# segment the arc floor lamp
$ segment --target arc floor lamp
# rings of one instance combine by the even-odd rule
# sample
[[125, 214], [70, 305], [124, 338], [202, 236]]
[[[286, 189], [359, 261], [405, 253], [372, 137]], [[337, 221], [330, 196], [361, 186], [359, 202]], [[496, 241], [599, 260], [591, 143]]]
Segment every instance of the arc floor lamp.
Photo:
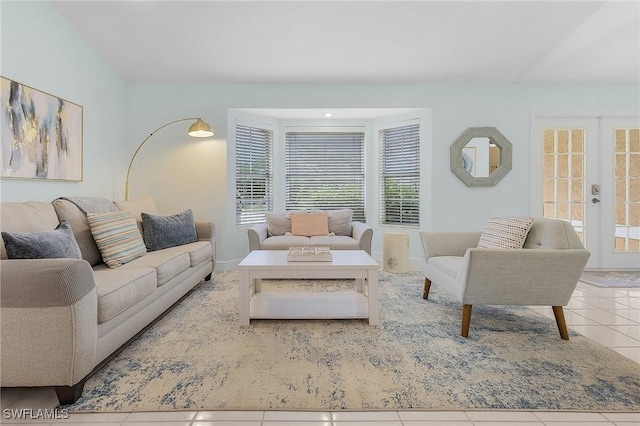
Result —
[[127, 172], [125, 187], [125, 200], [129, 200], [129, 178], [132, 165], [136, 156], [144, 144], [157, 132], [165, 127], [178, 122], [196, 120], [189, 128], [188, 131], [189, 136], [199, 138], [214, 136], [211, 126], [200, 118], [196, 117], [192, 117], [190, 118], [184, 118], [172, 121], [165, 124], [156, 129], [152, 132], [139, 144], [130, 161]]

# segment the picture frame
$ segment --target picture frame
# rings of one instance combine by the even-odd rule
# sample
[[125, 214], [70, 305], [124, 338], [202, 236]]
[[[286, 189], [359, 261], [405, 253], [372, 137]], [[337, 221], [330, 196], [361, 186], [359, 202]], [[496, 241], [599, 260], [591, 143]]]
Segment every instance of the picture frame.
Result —
[[0, 178], [27, 179], [82, 182], [83, 178], [83, 107], [77, 104], [4, 77], [0, 77], [0, 96], [2, 108], [2, 116], [0, 120]]

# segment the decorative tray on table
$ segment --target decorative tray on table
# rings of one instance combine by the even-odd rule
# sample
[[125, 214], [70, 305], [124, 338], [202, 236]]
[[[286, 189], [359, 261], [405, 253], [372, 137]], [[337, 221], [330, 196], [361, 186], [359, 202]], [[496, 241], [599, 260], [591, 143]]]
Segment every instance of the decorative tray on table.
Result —
[[332, 261], [332, 255], [330, 250], [328, 246], [324, 246], [310, 247], [307, 246], [303, 247], [290, 247], [287, 257], [287, 260], [291, 262], [298, 261]]

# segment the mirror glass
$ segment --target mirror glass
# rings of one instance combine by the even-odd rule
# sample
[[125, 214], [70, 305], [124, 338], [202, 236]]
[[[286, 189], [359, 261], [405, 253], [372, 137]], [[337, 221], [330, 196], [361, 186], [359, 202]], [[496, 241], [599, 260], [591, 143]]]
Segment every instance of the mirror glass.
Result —
[[468, 128], [451, 146], [451, 170], [468, 186], [495, 186], [511, 169], [511, 160], [512, 144], [494, 127]]
[[497, 170], [500, 163], [500, 148], [487, 137], [473, 137], [462, 149], [462, 163], [465, 170], [473, 177], [487, 177]]

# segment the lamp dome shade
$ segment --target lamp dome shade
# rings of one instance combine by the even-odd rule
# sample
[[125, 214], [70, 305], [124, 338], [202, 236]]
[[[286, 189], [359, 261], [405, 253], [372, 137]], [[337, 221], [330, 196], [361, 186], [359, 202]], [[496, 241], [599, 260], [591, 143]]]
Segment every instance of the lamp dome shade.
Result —
[[193, 137], [199, 137], [197, 138], [208, 137], [215, 135], [210, 125], [202, 120], [203, 119], [199, 119], [188, 128], [188, 134]]

